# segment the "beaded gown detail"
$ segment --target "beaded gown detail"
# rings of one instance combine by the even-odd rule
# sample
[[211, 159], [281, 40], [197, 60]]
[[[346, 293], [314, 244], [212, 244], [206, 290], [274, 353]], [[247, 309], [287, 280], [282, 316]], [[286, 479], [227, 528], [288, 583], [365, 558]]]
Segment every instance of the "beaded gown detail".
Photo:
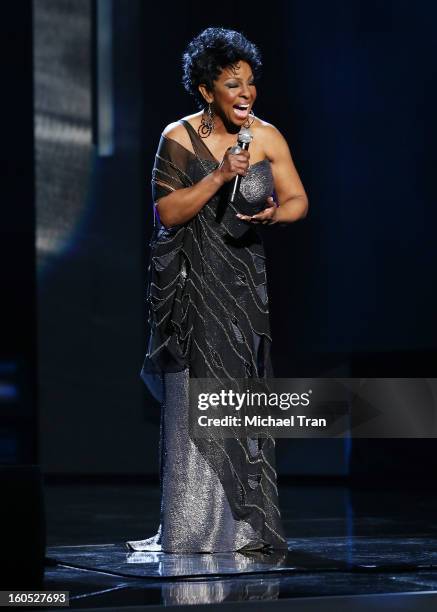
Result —
[[[270, 349], [271, 343], [264, 247], [258, 227], [239, 220], [235, 215], [240, 205], [257, 207], [273, 192], [273, 178], [269, 160], [265, 159], [250, 166], [247, 175], [242, 177], [238, 197], [234, 204], [228, 204], [228, 185], [224, 185], [189, 222], [168, 228], [161, 225], [157, 216], [151, 241], [147, 291], [150, 332], [147, 351], [141, 371], [142, 379], [161, 404], [160, 455], [161, 517], [157, 534], [146, 539], [126, 542], [129, 549], [140, 551], [187, 552], [223, 552], [267, 547], [287, 549], [279, 508], [275, 461], [275, 440], [269, 435], [257, 438], [191, 438], [188, 426], [188, 387], [190, 378], [212, 378], [226, 385], [226, 380], [273, 377]], [[190, 137], [193, 151], [161, 134], [152, 175], [153, 202], [179, 188], [189, 187], [217, 168], [219, 162], [187, 120], [181, 120]]]

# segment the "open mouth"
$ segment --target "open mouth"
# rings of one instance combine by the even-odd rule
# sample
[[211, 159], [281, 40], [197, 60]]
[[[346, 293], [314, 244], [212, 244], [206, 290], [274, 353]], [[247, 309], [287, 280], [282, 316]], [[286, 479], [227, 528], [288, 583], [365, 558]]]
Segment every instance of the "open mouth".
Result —
[[239, 118], [243, 119], [247, 118], [247, 117], [249, 113], [249, 104], [242, 104], [238, 105], [234, 105], [233, 107], [235, 115]]

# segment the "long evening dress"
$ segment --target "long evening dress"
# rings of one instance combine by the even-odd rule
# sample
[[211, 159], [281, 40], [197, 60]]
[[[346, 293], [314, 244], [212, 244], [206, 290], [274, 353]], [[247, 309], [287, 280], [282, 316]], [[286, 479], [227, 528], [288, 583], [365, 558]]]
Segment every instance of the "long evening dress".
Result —
[[[203, 439], [191, 438], [188, 427], [188, 387], [190, 378], [213, 378], [220, 381], [239, 379], [272, 377], [271, 344], [264, 249], [259, 228], [237, 218], [238, 207], [264, 204], [273, 191], [273, 178], [269, 160], [265, 159], [250, 166], [247, 175], [242, 178], [238, 198], [234, 205], [227, 204], [229, 184], [222, 187], [189, 222], [169, 228], [162, 227], [156, 214], [148, 270], [149, 334], [148, 349], [140, 375], [161, 405], [160, 454], [161, 518], [157, 534], [146, 539], [126, 542], [128, 549], [140, 551], [185, 552], [219, 552], [267, 548], [288, 549], [279, 509], [275, 465], [275, 442], [272, 437]], [[176, 189], [192, 186], [220, 164], [189, 122], [181, 119], [191, 138], [192, 152], [171, 138], [161, 135], [152, 175], [153, 202]]]

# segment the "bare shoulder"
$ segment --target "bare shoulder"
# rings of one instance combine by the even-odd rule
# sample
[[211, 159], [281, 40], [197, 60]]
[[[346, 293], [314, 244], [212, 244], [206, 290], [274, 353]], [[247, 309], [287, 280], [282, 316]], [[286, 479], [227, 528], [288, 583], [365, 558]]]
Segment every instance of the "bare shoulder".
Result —
[[274, 143], [278, 143], [285, 140], [284, 136], [282, 134], [278, 128], [271, 123], [268, 122], [257, 117], [252, 127], [254, 128], [254, 133], [265, 141]]
[[190, 138], [186, 128], [184, 126], [180, 120], [168, 124], [163, 130], [162, 133], [165, 137], [173, 140], [177, 142], [186, 148], [190, 150], [192, 149]]
[[255, 136], [261, 143], [262, 141], [265, 154], [272, 161], [281, 151], [288, 149], [287, 141], [279, 129], [271, 123], [257, 117], [252, 127]]

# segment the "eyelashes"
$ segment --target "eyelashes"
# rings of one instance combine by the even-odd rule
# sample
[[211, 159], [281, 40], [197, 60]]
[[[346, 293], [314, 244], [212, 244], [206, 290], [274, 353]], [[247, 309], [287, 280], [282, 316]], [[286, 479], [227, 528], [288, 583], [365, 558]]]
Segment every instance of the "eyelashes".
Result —
[[[231, 85], [227, 85], [228, 88], [232, 88], [239, 87], [239, 85], [235, 84], [236, 85], [232, 84]], [[247, 85], [251, 86], [255, 86], [255, 82], [252, 82]]]

